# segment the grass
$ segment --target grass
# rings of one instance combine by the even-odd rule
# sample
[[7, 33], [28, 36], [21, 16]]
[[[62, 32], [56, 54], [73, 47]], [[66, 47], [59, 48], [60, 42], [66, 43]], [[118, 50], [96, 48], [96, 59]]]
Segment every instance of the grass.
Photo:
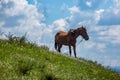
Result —
[[79, 58], [80, 59], [75, 59], [70, 57], [64, 56], [60, 54], [50, 51], [49, 52], [49, 48], [45, 46], [41, 46], [39, 47], [34, 44], [32, 44], [28, 42], [23, 42], [20, 44], [11, 39], [13, 41], [7, 40], [0, 40], [0, 80], [120, 80], [120, 74], [117, 73], [108, 69], [106, 69], [99, 64], [98, 64], [95, 62], [89, 61]]

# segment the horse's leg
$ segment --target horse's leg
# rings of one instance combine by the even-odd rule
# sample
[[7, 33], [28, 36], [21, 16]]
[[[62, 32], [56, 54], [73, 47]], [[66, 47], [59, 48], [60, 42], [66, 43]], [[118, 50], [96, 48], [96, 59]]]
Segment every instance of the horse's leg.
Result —
[[69, 44], [69, 53], [71, 57], [71, 46]]
[[60, 50], [62, 46], [61, 44], [58, 44], [58, 52], [61, 52], [61, 50]]
[[76, 45], [73, 45], [74, 55], [76, 59]]

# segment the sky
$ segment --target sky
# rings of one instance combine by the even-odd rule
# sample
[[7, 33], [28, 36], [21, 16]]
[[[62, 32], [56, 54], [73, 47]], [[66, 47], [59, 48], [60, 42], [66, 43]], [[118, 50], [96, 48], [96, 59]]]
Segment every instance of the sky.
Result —
[[[119, 67], [120, 68], [120, 39], [120, 0], [0, 0], [0, 33], [8, 34], [11, 33], [17, 36], [21, 36], [25, 34], [26, 32], [27, 36], [26, 36], [28, 40], [35, 43], [39, 45], [46, 45], [52, 50], [54, 50], [54, 36], [59, 30], [67, 31], [72, 28], [73, 29], [77, 28], [81, 26], [85, 26], [87, 29], [88, 34], [90, 38], [88, 42], [84, 40], [80, 43], [78, 42], [82, 39], [81, 37], [77, 38], [77, 56], [80, 57], [90, 60], [97, 61], [105, 66], [115, 67]], [[68, 47], [63, 46], [65, 47], [62, 48], [62, 52], [68, 54]], [[0, 38], [5, 38], [5, 36], [0, 34]]]

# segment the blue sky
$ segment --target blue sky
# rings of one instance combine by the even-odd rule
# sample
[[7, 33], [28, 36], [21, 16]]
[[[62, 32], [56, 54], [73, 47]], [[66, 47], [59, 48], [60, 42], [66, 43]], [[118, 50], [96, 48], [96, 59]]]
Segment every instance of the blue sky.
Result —
[[[47, 45], [52, 50], [54, 50], [54, 34], [60, 30], [68, 31], [71, 28], [76, 28], [82, 26], [82, 25], [87, 27], [88, 32], [90, 39], [89, 41], [84, 41], [78, 45], [77, 46], [77, 56], [96, 61], [106, 66], [116, 67], [120, 67], [120, 62], [119, 64], [120, 58], [120, 30], [120, 0], [18, 0], [0, 0], [0, 32], [4, 32], [4, 34], [8, 34], [10, 32], [18, 36], [24, 35], [26, 32], [28, 40], [36, 43], [40, 45]], [[64, 53], [68, 53], [68, 47], [63, 46], [62, 51]], [[81, 37], [80, 37], [76, 40], [78, 40], [77, 45], [81, 39]], [[5, 38], [5, 36], [1, 34], [0, 38]]]

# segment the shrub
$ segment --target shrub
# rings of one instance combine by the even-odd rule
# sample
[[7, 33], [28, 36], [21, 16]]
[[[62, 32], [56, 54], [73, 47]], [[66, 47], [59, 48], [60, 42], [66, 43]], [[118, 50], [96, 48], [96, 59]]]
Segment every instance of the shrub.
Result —
[[8, 40], [10, 43], [14, 41], [14, 39], [13, 34], [9, 32], [9, 34], [8, 35], [4, 35], [8, 38]]
[[46, 45], [42, 45], [38, 48], [43, 49], [47, 51], [49, 51], [49, 47], [45, 46]]
[[26, 36], [26, 34], [20, 37], [14, 36], [14, 34], [10, 33], [8, 35], [4, 35], [8, 38], [8, 42], [11, 43], [16, 43], [20, 45], [24, 45], [27, 41]]

